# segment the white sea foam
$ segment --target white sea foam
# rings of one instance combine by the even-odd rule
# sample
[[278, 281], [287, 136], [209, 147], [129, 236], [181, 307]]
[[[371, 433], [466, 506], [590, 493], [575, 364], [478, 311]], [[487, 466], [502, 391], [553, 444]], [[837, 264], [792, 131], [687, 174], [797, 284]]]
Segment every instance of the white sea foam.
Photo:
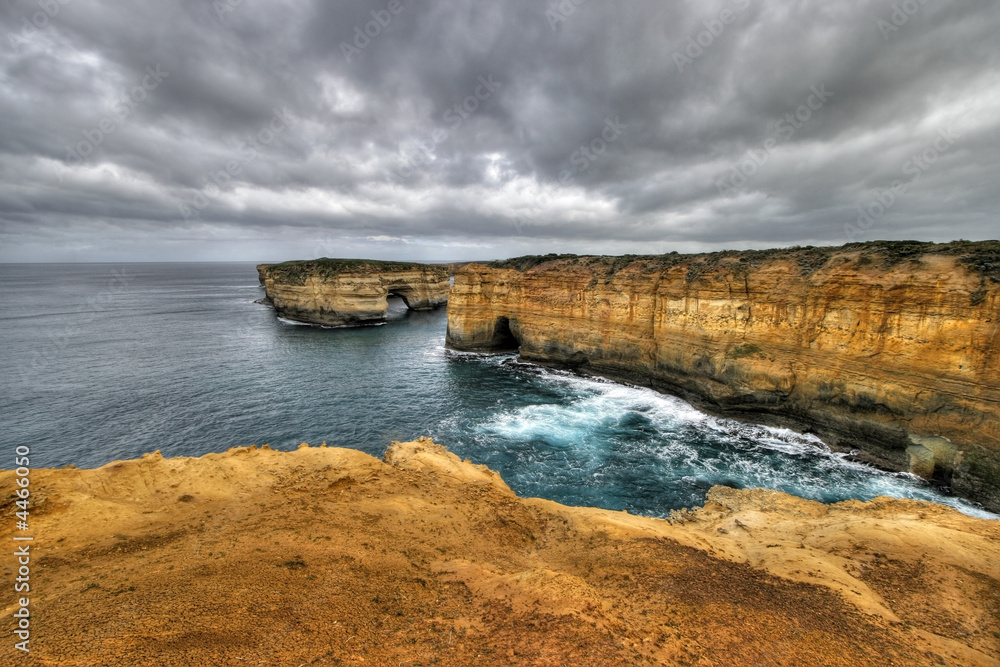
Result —
[[[614, 476], [606, 470], [614, 451], [626, 451], [634, 465], [659, 465], [662, 484], [723, 483], [777, 489], [807, 498], [826, 500], [851, 497], [870, 498], [880, 495], [938, 502], [979, 518], [1000, 519], [965, 500], [943, 494], [915, 476], [881, 471], [831, 451], [818, 437], [789, 430], [710, 416], [679, 398], [645, 388], [543, 368], [540, 374], [541, 383], [560, 388], [564, 395], [549, 402], [499, 410], [474, 427], [478, 435], [508, 443], [532, 443], [541, 448], [528, 455], [533, 461], [560, 453], [559, 466], [579, 469], [586, 484], [600, 484]], [[724, 445], [720, 450], [711, 440]]]
[[353, 325], [322, 325], [313, 323], [309, 323], [292, 320], [278, 315], [277, 320], [284, 324], [294, 326], [302, 326], [323, 329], [346, 329], [384, 326], [387, 322], [380, 322], [367, 324]]

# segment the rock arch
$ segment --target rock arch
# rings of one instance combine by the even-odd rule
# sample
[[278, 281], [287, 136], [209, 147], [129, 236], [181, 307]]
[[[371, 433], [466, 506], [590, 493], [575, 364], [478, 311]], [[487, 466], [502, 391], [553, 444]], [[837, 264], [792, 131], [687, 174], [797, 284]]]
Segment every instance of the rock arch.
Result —
[[278, 316], [295, 321], [328, 326], [362, 326], [386, 321], [389, 294], [401, 297], [410, 310], [431, 310], [446, 304], [450, 285], [450, 276], [446, 266], [366, 260], [333, 260], [325, 259], [257, 266], [260, 279], [266, 293], [266, 302], [273, 306]]

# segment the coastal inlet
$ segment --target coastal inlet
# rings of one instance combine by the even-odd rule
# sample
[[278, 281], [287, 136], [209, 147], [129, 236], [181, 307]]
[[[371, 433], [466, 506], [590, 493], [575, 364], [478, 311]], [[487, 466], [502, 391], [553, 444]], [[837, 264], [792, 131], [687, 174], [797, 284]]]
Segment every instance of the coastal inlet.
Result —
[[0, 332], [10, 359], [20, 360], [0, 388], [0, 445], [10, 451], [30, 441], [33, 466], [90, 468], [160, 450], [166, 457], [193, 456], [254, 444], [290, 450], [302, 443], [339, 443], [380, 457], [391, 443], [425, 433], [464, 458], [491, 466], [521, 495], [655, 516], [702, 504], [712, 485], [771, 488], [825, 502], [882, 495], [933, 500], [975, 515], [982, 511], [908, 473], [883, 472], [831, 451], [814, 436], [711, 416], [668, 394], [513, 361], [515, 356], [470, 354], [445, 350], [446, 311], [410, 311], [401, 299], [389, 297], [385, 325], [330, 330], [277, 319], [273, 310], [253, 302], [263, 296], [253, 264], [0, 265], [8, 307], [0, 311]]
[[682, 255], [603, 257], [549, 255], [458, 267], [449, 300], [447, 344], [451, 349], [480, 352], [518, 350], [522, 359], [631, 382], [677, 395], [714, 414], [812, 433], [838, 451], [858, 450], [858, 458], [883, 468], [911, 472], [1000, 512], [1000, 241], [950, 243], [878, 242], [819, 247]]

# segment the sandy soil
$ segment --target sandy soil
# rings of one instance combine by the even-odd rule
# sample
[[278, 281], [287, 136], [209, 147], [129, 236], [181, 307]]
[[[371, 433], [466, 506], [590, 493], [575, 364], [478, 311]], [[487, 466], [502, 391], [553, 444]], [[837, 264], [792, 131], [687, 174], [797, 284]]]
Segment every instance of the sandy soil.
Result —
[[[579, 665], [1000, 665], [1000, 522], [977, 520], [929, 503], [883, 499], [826, 506], [774, 492], [715, 488], [704, 508], [660, 520], [516, 497], [494, 472], [461, 460], [426, 439], [392, 446], [383, 461], [349, 449], [305, 446], [290, 454], [248, 447], [194, 459], [165, 459], [156, 454], [91, 470], [33, 470], [30, 656], [16, 651], [10, 633], [0, 650], [3, 665]], [[1, 472], [0, 489], [7, 515], [13, 517], [14, 473]], [[13, 582], [18, 565], [10, 552], [0, 560], [7, 582]], [[16, 596], [12, 584], [4, 602], [8, 628]], [[13, 545], [13, 519], [0, 528], [0, 538]]]

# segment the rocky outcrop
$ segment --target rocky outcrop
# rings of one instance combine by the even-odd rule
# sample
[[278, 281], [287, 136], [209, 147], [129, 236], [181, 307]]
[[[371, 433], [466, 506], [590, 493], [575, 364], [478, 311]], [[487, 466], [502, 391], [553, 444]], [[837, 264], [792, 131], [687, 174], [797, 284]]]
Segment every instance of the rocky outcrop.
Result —
[[308, 261], [296, 261], [277, 264], [262, 264], [257, 267], [260, 281], [266, 292], [266, 302], [273, 306], [279, 316], [296, 321], [327, 326], [358, 326], [378, 323], [385, 320], [390, 294], [402, 298], [410, 310], [427, 310], [439, 307], [447, 302], [450, 278], [447, 267], [438, 265], [367, 260], [322, 259]]
[[836, 448], [864, 450], [868, 460], [890, 468], [913, 471], [952, 486], [958, 493], [1000, 510], [1000, 242], [936, 244], [909, 242], [879, 242], [839, 247], [644, 257], [535, 257], [462, 267], [457, 271], [449, 305], [447, 344], [453, 349], [479, 351], [518, 349], [525, 360], [573, 366], [583, 371], [635, 382], [680, 395], [712, 412], [814, 431]]
[[[1000, 582], [1000, 522], [973, 518], [931, 503], [883, 498], [826, 505], [764, 490], [711, 489], [705, 508], [675, 512], [667, 520], [517, 497], [496, 473], [459, 458], [428, 439], [391, 445], [383, 460], [349, 449], [303, 446], [291, 453], [251, 447], [195, 458], [163, 458], [158, 453], [93, 469], [31, 470], [31, 542], [10, 540], [27, 534], [8, 521], [0, 525], [0, 539], [11, 545], [4, 566], [31, 585], [7, 603], [13, 614], [17, 597], [29, 599], [30, 660], [14, 648], [15, 635], [0, 648], [0, 664], [77, 665], [430, 665], [824, 665], [837, 666], [1000, 665], [1000, 616], [995, 612]], [[13, 517], [19, 478], [14, 471], [0, 471], [0, 506]]]

